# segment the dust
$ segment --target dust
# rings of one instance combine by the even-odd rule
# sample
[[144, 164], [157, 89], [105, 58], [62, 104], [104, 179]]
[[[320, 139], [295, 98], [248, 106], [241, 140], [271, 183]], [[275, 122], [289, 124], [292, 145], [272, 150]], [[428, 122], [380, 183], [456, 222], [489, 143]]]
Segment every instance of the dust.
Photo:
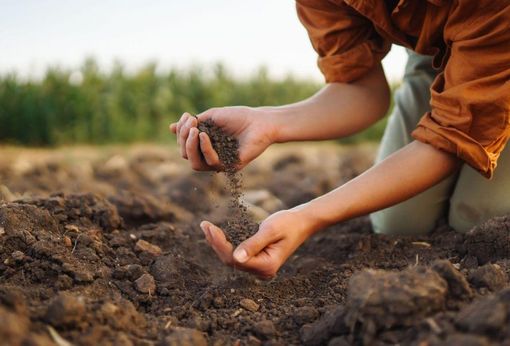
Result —
[[225, 232], [228, 240], [235, 246], [236, 246], [256, 232], [258, 228], [258, 224], [253, 219], [249, 213], [246, 206], [240, 201], [243, 194], [243, 183], [242, 174], [238, 172], [237, 167], [240, 162], [239, 155], [239, 141], [233, 136], [228, 134], [219, 127], [211, 120], [208, 119], [198, 125], [199, 130], [208, 134], [211, 140], [212, 146], [218, 154], [220, 160], [223, 166], [222, 169], [227, 178], [228, 184], [228, 191], [230, 195], [228, 213], [227, 218], [221, 226]]

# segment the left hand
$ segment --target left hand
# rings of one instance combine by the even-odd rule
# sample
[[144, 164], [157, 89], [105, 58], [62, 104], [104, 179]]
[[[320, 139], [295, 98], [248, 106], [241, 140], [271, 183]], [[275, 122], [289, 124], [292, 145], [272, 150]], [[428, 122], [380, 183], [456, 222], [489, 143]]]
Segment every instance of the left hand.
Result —
[[269, 279], [276, 276], [277, 272], [287, 259], [307, 238], [313, 234], [313, 228], [309, 218], [304, 215], [299, 207], [293, 209], [280, 211], [270, 216], [260, 224], [258, 232], [254, 235], [240, 244], [234, 251], [233, 245], [227, 241], [225, 235], [221, 229], [207, 221], [203, 221], [200, 225], [210, 246], [212, 247], [222, 262], [228, 265], [254, 274], [263, 279]]

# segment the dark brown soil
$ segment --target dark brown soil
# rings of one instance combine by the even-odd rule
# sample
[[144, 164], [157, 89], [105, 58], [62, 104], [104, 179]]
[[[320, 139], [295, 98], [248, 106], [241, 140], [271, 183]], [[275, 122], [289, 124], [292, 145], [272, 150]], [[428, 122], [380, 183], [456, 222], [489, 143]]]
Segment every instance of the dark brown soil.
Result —
[[225, 232], [228, 240], [235, 246], [254, 234], [258, 229], [258, 224], [251, 218], [246, 206], [241, 201], [243, 194], [243, 183], [242, 176], [237, 167], [240, 163], [239, 154], [239, 141], [233, 136], [228, 134], [211, 120], [208, 119], [198, 125], [199, 130], [208, 134], [214, 149], [215, 149], [223, 166], [223, 172], [226, 174], [230, 196], [229, 205], [229, 213], [227, 219], [223, 221], [220, 225]]
[[[464, 345], [510, 345], [510, 217], [496, 218], [465, 234], [459, 234], [443, 225], [427, 236], [409, 238], [373, 235], [366, 217], [337, 225], [317, 234], [292, 256], [274, 280], [265, 282], [222, 265], [207, 245], [198, 226], [202, 219], [222, 221], [229, 215], [225, 203], [232, 197], [222, 189], [225, 183], [220, 176], [190, 173], [180, 166], [174, 169], [176, 157], [164, 151], [145, 150], [109, 155], [90, 161], [79, 160], [80, 170], [71, 158], [43, 163], [20, 164], [21, 154], [13, 161], [3, 160], [0, 165], [0, 271], [0, 345], [7, 345], [85, 345]], [[312, 197], [341, 182], [343, 173], [333, 180], [332, 170], [322, 168], [325, 162], [345, 162], [341, 153], [330, 153], [315, 165], [304, 153], [298, 160], [283, 152], [248, 170], [244, 178], [251, 191], [268, 188], [271, 182], [288, 177], [287, 186], [292, 191], [272, 189], [267, 194], [287, 205], [306, 197], [297, 193], [301, 188]], [[313, 179], [307, 180], [296, 174], [298, 170], [313, 173]]]

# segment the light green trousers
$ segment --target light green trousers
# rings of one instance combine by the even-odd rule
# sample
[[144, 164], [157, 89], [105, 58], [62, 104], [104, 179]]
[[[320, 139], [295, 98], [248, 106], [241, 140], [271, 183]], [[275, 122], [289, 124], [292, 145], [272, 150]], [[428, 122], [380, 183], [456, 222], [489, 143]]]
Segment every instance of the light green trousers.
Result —
[[[510, 145], [507, 145], [501, 155], [493, 178], [488, 180], [466, 164], [461, 169], [458, 175], [452, 176], [424, 192], [406, 201], [392, 207], [371, 214], [370, 218], [375, 232], [386, 234], [403, 234], [407, 235], [424, 234], [432, 230], [441, 216], [448, 216], [448, 221], [451, 227], [458, 231], [464, 232], [492, 217], [501, 215], [510, 214]], [[402, 84], [395, 94], [394, 98], [395, 104], [382, 140], [376, 162], [380, 161], [414, 140], [410, 135], [425, 112], [430, 111], [430, 86], [437, 72], [432, 69], [431, 57], [421, 56], [409, 51], [409, 56]]]

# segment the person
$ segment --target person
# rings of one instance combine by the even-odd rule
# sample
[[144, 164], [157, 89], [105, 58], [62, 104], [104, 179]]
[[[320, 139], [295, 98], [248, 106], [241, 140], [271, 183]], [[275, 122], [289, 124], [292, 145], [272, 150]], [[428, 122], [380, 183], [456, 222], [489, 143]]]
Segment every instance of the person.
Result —
[[423, 234], [433, 229], [438, 218], [447, 213], [450, 225], [462, 233], [490, 217], [510, 213], [510, 150], [504, 148], [510, 133], [510, 3], [499, 0], [460, 1], [438, 0], [298, 0], [296, 5], [299, 18], [307, 30], [312, 44], [318, 55], [318, 65], [325, 77], [326, 85], [312, 97], [290, 105], [254, 108], [240, 106], [209, 109], [196, 117], [186, 113], [169, 128], [176, 134], [182, 155], [195, 170], [217, 170], [221, 165], [207, 134], [198, 132], [197, 123], [208, 118], [239, 139], [240, 147], [240, 169], [264, 152], [269, 145], [282, 142], [333, 139], [351, 135], [373, 124], [384, 116], [389, 106], [390, 91], [380, 62], [394, 43], [408, 48], [409, 56], [402, 85], [395, 95], [395, 106], [389, 119], [375, 165], [364, 173], [332, 191], [297, 207], [277, 212], [262, 222], [257, 233], [234, 249], [220, 228], [206, 221], [200, 223], [206, 239], [223, 262], [265, 278], [273, 277], [284, 262], [302, 243], [317, 231], [333, 224], [369, 213], [375, 232], [389, 234]]

